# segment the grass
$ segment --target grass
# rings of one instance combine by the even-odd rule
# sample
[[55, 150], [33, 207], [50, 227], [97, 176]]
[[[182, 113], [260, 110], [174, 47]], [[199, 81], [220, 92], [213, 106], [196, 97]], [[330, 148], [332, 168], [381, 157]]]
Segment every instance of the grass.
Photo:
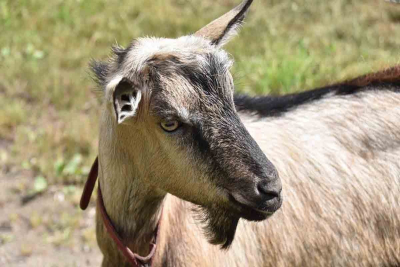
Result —
[[[98, 101], [92, 91], [94, 85], [89, 77], [87, 65], [91, 58], [105, 59], [109, 53], [111, 45], [117, 43], [126, 46], [134, 37], [149, 36], [176, 37], [193, 32], [237, 4], [238, 0], [211, 1], [183, 0], [108, 0], [57, 0], [51, 1], [29, 0], [1, 0], [0, 5], [0, 106], [0, 165], [10, 168], [27, 168], [33, 170], [36, 176], [43, 176], [52, 184], [73, 184], [82, 182], [91, 162], [97, 154], [97, 130], [99, 110]], [[239, 91], [252, 94], [285, 93], [308, 89], [384, 68], [400, 63], [400, 5], [390, 4], [382, 0], [359, 1], [347, 0], [328, 1], [302, 0], [294, 1], [256, 0], [241, 34], [226, 47], [236, 61], [233, 72]]]

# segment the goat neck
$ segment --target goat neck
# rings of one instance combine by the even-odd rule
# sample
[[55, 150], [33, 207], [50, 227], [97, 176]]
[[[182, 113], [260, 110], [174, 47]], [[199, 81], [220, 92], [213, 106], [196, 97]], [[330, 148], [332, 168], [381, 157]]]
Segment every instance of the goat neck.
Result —
[[[127, 144], [118, 142], [120, 140], [137, 140], [135, 136], [123, 136], [123, 131], [119, 131], [113, 127], [104, 127], [101, 131], [100, 137], [99, 156], [99, 179], [105, 208], [118, 234], [121, 236], [123, 243], [127, 245], [131, 250], [140, 255], [146, 255], [150, 252], [149, 245], [153, 239], [158, 223], [160, 219], [162, 203], [166, 193], [159, 190], [153, 186], [146, 183], [144, 178], [145, 172], [140, 171], [140, 155], [127, 154]], [[103, 250], [108, 248], [103, 249], [102, 240], [98, 240], [100, 246]], [[135, 145], [140, 152], [140, 144], [128, 144]], [[107, 125], [114, 124], [108, 120]], [[111, 134], [112, 138], [108, 138]]]

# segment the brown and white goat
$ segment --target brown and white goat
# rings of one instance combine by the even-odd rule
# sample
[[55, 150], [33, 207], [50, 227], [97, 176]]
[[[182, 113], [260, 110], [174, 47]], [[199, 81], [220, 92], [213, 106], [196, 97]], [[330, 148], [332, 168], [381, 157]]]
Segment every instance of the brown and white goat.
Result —
[[[114, 48], [115, 55], [108, 63], [94, 62], [92, 67], [103, 92], [99, 147], [99, 177], [106, 210], [123, 241], [133, 252], [146, 255], [162, 212], [162, 218], [153, 266], [400, 266], [400, 68], [329, 87], [289, 96], [252, 98], [244, 96], [234, 96], [234, 85], [229, 70], [232, 62], [222, 47], [239, 27], [252, 1], [248, 0], [194, 34], [176, 39], [142, 38], [134, 40], [128, 48]], [[97, 241], [104, 255], [103, 266], [122, 266], [129, 265], [107, 233], [101, 215], [97, 215]], [[282, 183], [284, 190], [283, 208], [281, 193]], [[255, 223], [271, 216], [276, 211], [270, 219]]]

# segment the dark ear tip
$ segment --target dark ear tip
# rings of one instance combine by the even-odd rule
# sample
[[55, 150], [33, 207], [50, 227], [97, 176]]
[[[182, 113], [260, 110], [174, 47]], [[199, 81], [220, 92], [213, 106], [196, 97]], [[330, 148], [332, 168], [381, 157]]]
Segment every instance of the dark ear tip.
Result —
[[251, 5], [253, 2], [253, 0], [246, 0], [248, 1], [244, 1], [240, 6], [239, 4], [238, 8], [240, 11], [235, 18], [236, 19], [238, 20], [243, 19], [243, 18], [249, 9]]
[[247, 12], [249, 8], [253, 2], [253, 0], [246, 0], [248, 1], [244, 1], [236, 8], [239, 10], [243, 13]]
[[195, 33], [196, 36], [200, 36], [211, 41], [211, 44], [219, 46], [225, 44], [241, 25], [249, 8], [253, 1], [254, 0], [245, 0], [233, 9], [207, 25]]

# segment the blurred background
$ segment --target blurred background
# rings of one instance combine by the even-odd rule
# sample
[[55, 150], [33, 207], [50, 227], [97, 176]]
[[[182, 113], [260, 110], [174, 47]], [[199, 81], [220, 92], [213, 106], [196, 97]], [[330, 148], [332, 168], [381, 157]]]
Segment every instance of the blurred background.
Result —
[[[106, 60], [110, 53], [110, 46], [117, 43], [126, 47], [133, 38], [142, 36], [175, 37], [192, 33], [238, 4], [238, 0], [53, 0], [0, 0], [0, 266], [98, 266], [101, 259], [95, 238], [94, 215], [95, 195], [88, 210], [82, 213], [77, 206], [86, 176], [97, 154], [99, 102], [93, 91], [95, 87], [88, 69], [88, 63], [93, 58]], [[238, 91], [251, 94], [281, 94], [310, 89], [392, 66], [400, 63], [400, 6], [381, 0], [356, 1], [350, 0], [321, 1], [315, 0], [278, 1], [273, 0], [255, 0], [241, 34], [225, 47], [236, 61], [233, 72]]]

